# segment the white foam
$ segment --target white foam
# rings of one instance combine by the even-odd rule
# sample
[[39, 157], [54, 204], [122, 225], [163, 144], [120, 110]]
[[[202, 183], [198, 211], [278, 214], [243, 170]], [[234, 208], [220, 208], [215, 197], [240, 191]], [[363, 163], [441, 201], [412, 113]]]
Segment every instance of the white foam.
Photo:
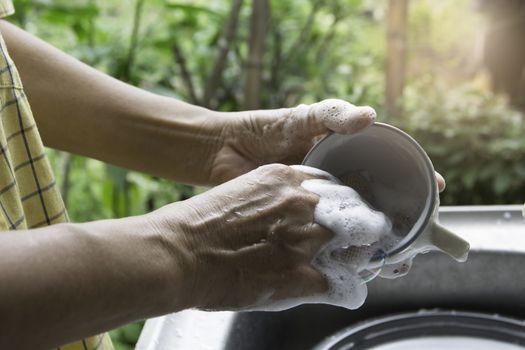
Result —
[[315, 179], [305, 181], [300, 185], [304, 188], [320, 196], [320, 200], [315, 209], [314, 218], [317, 223], [331, 229], [335, 233], [335, 237], [328, 245], [328, 247], [356, 246], [367, 245], [377, 242], [383, 234], [387, 234], [391, 230], [391, 226], [390, 222], [383, 213], [373, 210], [360, 196], [356, 191], [349, 187], [338, 184], [329, 180]]
[[352, 309], [356, 309], [362, 305], [367, 295], [367, 287], [360, 275], [366, 268], [375, 250], [371, 246], [391, 231], [391, 222], [384, 214], [373, 209], [352, 188], [342, 185], [335, 177], [321, 170], [303, 166], [294, 166], [294, 168], [317, 178], [303, 181], [301, 186], [309, 191], [317, 194], [320, 198], [314, 212], [314, 218], [315, 222], [328, 228], [335, 234], [332, 240], [325, 245], [313, 259], [312, 264], [328, 281], [329, 289], [327, 293], [285, 300], [271, 301], [272, 293], [262, 295], [255, 306], [249, 309], [253, 310], [277, 311], [290, 308], [303, 303], [322, 303], [336, 305]]
[[327, 280], [329, 289], [326, 293], [285, 300], [271, 301], [273, 293], [267, 293], [259, 299], [255, 306], [248, 308], [252, 310], [277, 311], [286, 309], [305, 303], [321, 303], [335, 305], [351, 309], [358, 309], [364, 302], [367, 295], [366, 283], [368, 278], [372, 278], [378, 275], [384, 278], [395, 278], [407, 274], [411, 266], [412, 259], [420, 251], [415, 251], [408, 259], [392, 265], [384, 265], [379, 269], [373, 270], [371, 262], [372, 257], [380, 250], [387, 251], [401, 240], [392, 231], [392, 224], [389, 218], [383, 213], [374, 209], [353, 189], [344, 185], [336, 178], [324, 171], [306, 166], [293, 166], [293, 168], [316, 178], [303, 181], [301, 186], [307, 190], [318, 195], [319, 200], [314, 212], [314, 221], [319, 224], [331, 230], [334, 234], [332, 240], [322, 247], [311, 263]]
[[273, 145], [278, 149], [286, 149], [292, 147], [299, 140], [304, 140], [304, 130], [320, 129], [318, 133], [322, 133], [330, 130], [339, 133], [346, 134], [353, 133], [362, 129], [366, 126], [372, 124], [376, 117], [376, 112], [372, 107], [366, 106], [356, 106], [346, 101], [337, 99], [328, 99], [309, 105], [302, 104], [290, 109], [283, 109], [276, 111], [281, 115], [285, 115], [287, 118], [277, 118], [277, 122], [266, 124], [263, 128], [263, 134], [262, 139], [269, 138], [273, 140], [276, 132], [283, 136]]
[[318, 254], [311, 264], [328, 280], [329, 290], [323, 302], [348, 308], [355, 309], [361, 306], [366, 298], [367, 289], [361, 276], [377, 249], [372, 248], [375, 243], [380, 242], [382, 237], [390, 234], [392, 227], [390, 220], [382, 213], [371, 208], [356, 191], [351, 188], [329, 180], [312, 179], [304, 181], [301, 186], [321, 197], [315, 209], [314, 216], [315, 222], [334, 231], [334, 237]]

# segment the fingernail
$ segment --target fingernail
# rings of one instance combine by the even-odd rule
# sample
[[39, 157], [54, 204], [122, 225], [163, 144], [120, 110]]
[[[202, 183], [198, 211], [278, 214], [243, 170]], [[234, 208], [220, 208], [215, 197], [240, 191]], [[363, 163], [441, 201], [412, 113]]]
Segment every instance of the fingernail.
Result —
[[446, 187], [446, 182], [442, 175], [436, 172], [436, 176], [438, 184], [438, 188], [439, 187], [439, 183], [443, 184], [442, 188], [439, 188], [440, 192], [443, 192]]

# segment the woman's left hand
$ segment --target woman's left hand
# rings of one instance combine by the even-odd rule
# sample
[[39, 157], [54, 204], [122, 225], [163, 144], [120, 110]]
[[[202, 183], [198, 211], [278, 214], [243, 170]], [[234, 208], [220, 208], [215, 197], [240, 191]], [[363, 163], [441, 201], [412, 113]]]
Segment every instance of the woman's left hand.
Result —
[[334, 99], [328, 99], [311, 105], [302, 105], [292, 108], [250, 111], [232, 113], [224, 117], [227, 121], [224, 125], [221, 135], [222, 143], [211, 163], [210, 176], [210, 183], [222, 183], [256, 168], [261, 165], [271, 163], [300, 164], [306, 154], [316, 141], [330, 131], [346, 134], [356, 133], [371, 125], [375, 121], [376, 113], [373, 108], [367, 106], [361, 107], [342, 100]]

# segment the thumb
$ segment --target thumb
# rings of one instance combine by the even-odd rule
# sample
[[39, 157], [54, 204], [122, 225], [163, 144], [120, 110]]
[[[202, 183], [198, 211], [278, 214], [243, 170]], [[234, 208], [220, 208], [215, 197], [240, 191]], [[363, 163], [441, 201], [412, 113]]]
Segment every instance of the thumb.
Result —
[[327, 99], [320, 102], [307, 106], [300, 106], [297, 108], [303, 108], [308, 107], [307, 118], [310, 130], [320, 133], [330, 131], [343, 134], [349, 134], [357, 132], [373, 124], [376, 118], [376, 112], [372, 107], [366, 106], [356, 106], [346, 101], [338, 99]]

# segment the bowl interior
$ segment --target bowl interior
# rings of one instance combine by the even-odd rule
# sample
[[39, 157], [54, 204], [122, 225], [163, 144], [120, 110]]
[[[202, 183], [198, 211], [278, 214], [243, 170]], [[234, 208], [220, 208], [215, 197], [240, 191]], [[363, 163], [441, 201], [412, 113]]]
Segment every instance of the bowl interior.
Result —
[[330, 134], [318, 143], [305, 158], [303, 164], [325, 170], [338, 178], [345, 184], [355, 189], [373, 208], [386, 214], [392, 222], [394, 233], [402, 239], [389, 253], [396, 251], [412, 242], [431, 215], [436, 194], [436, 185], [432, 165], [426, 154], [415, 140], [400, 130], [385, 124], [377, 123], [360, 133], [352, 135]]

